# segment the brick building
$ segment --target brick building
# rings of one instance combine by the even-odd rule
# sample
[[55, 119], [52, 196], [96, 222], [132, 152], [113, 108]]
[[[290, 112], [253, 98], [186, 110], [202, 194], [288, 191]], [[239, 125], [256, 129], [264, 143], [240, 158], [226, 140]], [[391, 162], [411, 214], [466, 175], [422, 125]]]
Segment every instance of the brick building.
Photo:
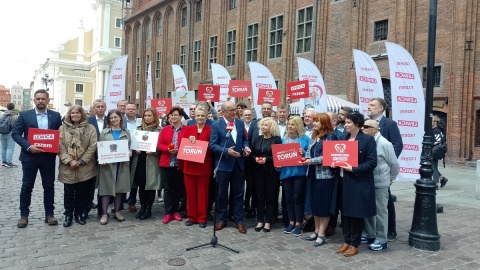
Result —
[[0, 85], [0, 106], [6, 108], [8, 103], [12, 102], [11, 101], [10, 89], [6, 88], [2, 85]]
[[[209, 63], [214, 62], [225, 66], [233, 78], [250, 80], [248, 61], [256, 61], [267, 66], [277, 81], [279, 89], [285, 89], [286, 82], [296, 80], [297, 72], [296, 56], [312, 60], [319, 67], [325, 81], [327, 93], [345, 98], [356, 103], [358, 98], [352, 52], [354, 48], [368, 52], [376, 62], [382, 77], [386, 99], [390, 98], [388, 59], [384, 42], [389, 41], [402, 45], [412, 54], [423, 77], [427, 59], [428, 0], [411, 0], [399, 1], [377, 0], [362, 1], [356, 0], [213, 0], [209, 1], [159, 0], [138, 0], [133, 2], [131, 15], [126, 20], [124, 53], [129, 55], [127, 83], [127, 98], [143, 105], [146, 85], [145, 79], [147, 63], [152, 61], [153, 88], [155, 97], [166, 97], [173, 88], [172, 64], [181, 64], [186, 74], [190, 89], [196, 89], [197, 84], [211, 82], [212, 77]], [[446, 122], [449, 145], [448, 159], [455, 162], [480, 159], [480, 53], [478, 20], [480, 13], [478, 0], [464, 1], [439, 1], [438, 6], [434, 109]]]

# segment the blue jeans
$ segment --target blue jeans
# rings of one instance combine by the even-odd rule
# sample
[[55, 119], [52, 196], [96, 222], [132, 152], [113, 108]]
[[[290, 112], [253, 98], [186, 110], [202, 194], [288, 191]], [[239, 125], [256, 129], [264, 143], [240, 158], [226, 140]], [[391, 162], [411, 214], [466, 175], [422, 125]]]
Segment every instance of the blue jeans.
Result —
[[0, 138], [1, 142], [1, 146], [2, 148], [1, 153], [2, 157], [2, 161], [10, 164], [12, 161], [15, 144], [15, 142], [12, 137], [11, 132], [7, 134], [1, 134]]

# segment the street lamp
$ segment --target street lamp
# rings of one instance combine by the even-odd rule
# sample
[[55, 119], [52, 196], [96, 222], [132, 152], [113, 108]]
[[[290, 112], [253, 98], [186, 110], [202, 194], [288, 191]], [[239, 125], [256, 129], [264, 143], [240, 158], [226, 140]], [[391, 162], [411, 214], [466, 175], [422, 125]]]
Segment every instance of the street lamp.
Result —
[[436, 190], [437, 185], [432, 179], [433, 172], [432, 161], [432, 148], [433, 144], [432, 129], [433, 103], [434, 72], [435, 56], [436, 28], [437, 4], [437, 0], [430, 0], [429, 5], [428, 53], [427, 54], [427, 74], [426, 97], [425, 102], [426, 106], [425, 111], [425, 134], [423, 138], [423, 148], [419, 170], [421, 178], [415, 182], [416, 192], [414, 210], [411, 229], [409, 233], [409, 245], [423, 250], [436, 251], [440, 250], [440, 236], [438, 232], [437, 219]]
[[48, 91], [49, 91], [48, 85], [53, 83], [54, 79], [53, 78], [49, 78], [49, 75], [47, 74], [45, 74], [44, 77], [41, 78], [42, 84], [46, 85], [45, 86], [45, 90]]

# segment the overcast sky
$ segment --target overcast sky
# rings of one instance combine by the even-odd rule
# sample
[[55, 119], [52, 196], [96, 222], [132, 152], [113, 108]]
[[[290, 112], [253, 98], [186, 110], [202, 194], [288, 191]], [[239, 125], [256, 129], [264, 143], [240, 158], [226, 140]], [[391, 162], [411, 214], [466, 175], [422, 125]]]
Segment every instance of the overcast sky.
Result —
[[49, 51], [57, 47], [57, 45], [76, 35], [80, 19], [84, 19], [86, 28], [91, 26], [93, 14], [92, 6], [93, 0], [45, 0], [41, 1], [37, 0], [0, 0], [2, 26], [0, 26], [0, 85], [10, 88], [18, 82], [26, 89], [32, 80], [35, 71], [50, 55]]

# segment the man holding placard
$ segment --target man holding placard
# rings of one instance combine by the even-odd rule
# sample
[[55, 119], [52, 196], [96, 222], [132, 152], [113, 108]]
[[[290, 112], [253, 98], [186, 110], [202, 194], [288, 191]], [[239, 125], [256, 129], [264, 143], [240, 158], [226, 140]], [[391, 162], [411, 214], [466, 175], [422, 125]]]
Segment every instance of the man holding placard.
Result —
[[[34, 92], [34, 100], [35, 108], [27, 111], [21, 112], [15, 125], [12, 131], [12, 137], [16, 143], [21, 146], [20, 160], [22, 163], [22, 172], [23, 170], [22, 185], [20, 195], [20, 210], [21, 218], [17, 224], [17, 228], [25, 228], [28, 224], [29, 209], [31, 202], [31, 195], [35, 182], [37, 171], [40, 170], [44, 192], [45, 223], [52, 225], [56, 225], [57, 221], [54, 217], [54, 189], [56, 153], [49, 153], [37, 146], [32, 144], [27, 140], [30, 128], [59, 131], [58, 130], [62, 123], [60, 113], [46, 109], [50, 100], [48, 91], [41, 89]], [[58, 136], [56, 138], [58, 146]]]

